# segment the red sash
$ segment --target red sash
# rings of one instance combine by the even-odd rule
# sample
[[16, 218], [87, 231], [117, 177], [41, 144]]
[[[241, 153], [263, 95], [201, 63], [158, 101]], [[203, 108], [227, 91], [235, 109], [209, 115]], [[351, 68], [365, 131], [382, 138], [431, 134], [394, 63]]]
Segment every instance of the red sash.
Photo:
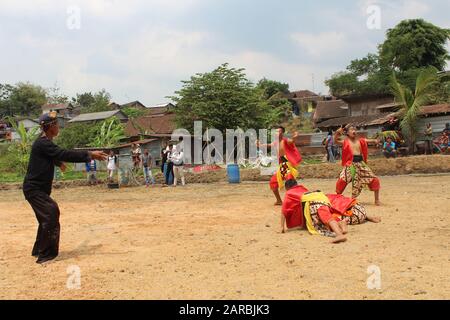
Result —
[[284, 146], [285, 151], [287, 160], [295, 167], [299, 166], [302, 161], [302, 157], [298, 149], [295, 144], [295, 143], [290, 144], [287, 138], [283, 138]]

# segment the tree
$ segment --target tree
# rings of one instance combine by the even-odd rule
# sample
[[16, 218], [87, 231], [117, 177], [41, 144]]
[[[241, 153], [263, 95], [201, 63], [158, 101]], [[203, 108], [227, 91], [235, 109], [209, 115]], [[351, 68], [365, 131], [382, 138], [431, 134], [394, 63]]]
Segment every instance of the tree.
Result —
[[131, 107], [127, 107], [120, 110], [125, 114], [126, 114], [129, 119], [132, 119], [144, 116], [146, 113], [146, 111], [141, 109]]
[[15, 115], [25, 115], [29, 116], [34, 115], [38, 115], [41, 111], [41, 106], [47, 102], [47, 92], [40, 86], [29, 83], [19, 83], [13, 87], [12, 91], [9, 97], [9, 101], [12, 113]]
[[397, 79], [414, 92], [417, 76], [426, 68], [433, 66], [440, 70], [444, 68], [449, 57], [446, 47], [446, 43], [450, 36], [450, 30], [442, 29], [421, 19], [417, 20], [405, 20], [392, 29], [388, 30], [386, 40], [379, 47], [378, 54], [369, 54], [364, 58], [351, 61], [345, 72], [335, 73], [330, 79], [325, 81], [326, 85], [330, 87], [330, 93], [336, 96], [341, 96], [349, 94], [382, 94], [390, 92], [390, 78], [395, 71]]
[[15, 169], [18, 172], [23, 175], [26, 173], [28, 166], [29, 159], [31, 152], [32, 143], [37, 137], [40, 131], [40, 127], [36, 127], [27, 131], [21, 122], [19, 126], [14, 119], [8, 117], [8, 121], [16, 133], [19, 134], [20, 140], [13, 142], [8, 148], [8, 152], [12, 155], [11, 160], [10, 167]]
[[414, 19], [412, 20], [404, 20], [394, 28], [387, 31], [387, 40], [379, 47], [379, 56], [383, 64], [399, 71], [406, 71], [412, 68], [421, 68], [433, 66], [439, 70], [443, 70], [446, 66], [449, 55], [446, 46], [447, 42], [450, 38], [450, 29], [443, 29], [421, 19]]
[[289, 84], [263, 78], [257, 83], [256, 88], [262, 90], [265, 99], [268, 99], [272, 97], [276, 94], [279, 93], [288, 94], [289, 92]]
[[73, 123], [61, 130], [56, 140], [57, 144], [66, 149], [71, 149], [79, 147], [86, 147], [93, 141], [96, 134], [98, 132], [99, 126], [98, 124], [94, 125], [82, 123]]
[[95, 103], [95, 99], [93, 94], [90, 92], [85, 92], [87, 93], [77, 94], [76, 97], [72, 98], [72, 102], [78, 107], [79, 107], [83, 110], [84, 109], [86, 109], [93, 105]]
[[429, 102], [434, 86], [438, 82], [437, 70], [433, 67], [421, 71], [421, 72], [417, 78], [414, 92], [399, 82], [395, 74], [392, 75], [392, 93], [394, 94], [396, 102], [400, 103], [402, 108], [403, 118], [400, 124], [404, 135], [408, 138], [410, 145], [410, 151], [414, 154], [418, 131], [417, 126], [417, 122], [421, 108]]
[[59, 87], [58, 87], [56, 83], [55, 86], [47, 89], [47, 102], [51, 104], [63, 104], [68, 102], [69, 101], [69, 97], [66, 95], [61, 93], [60, 91], [61, 91]]
[[245, 130], [249, 128], [261, 128], [269, 126], [280, 117], [279, 111], [273, 109], [265, 99], [262, 99], [261, 91], [255, 88], [253, 84], [247, 79], [243, 69], [230, 68], [228, 64], [223, 64], [211, 72], [202, 74], [197, 74], [187, 81], [182, 81], [183, 85], [182, 89], [175, 92], [176, 95], [170, 98], [177, 103], [176, 116], [177, 126], [193, 131], [194, 121], [203, 121], [205, 126], [209, 128], [215, 128], [223, 132], [227, 129], [241, 128]]
[[94, 94], [90, 92], [85, 93], [81, 94], [77, 94], [75, 98], [72, 98], [72, 100], [75, 104], [75, 105], [81, 109], [81, 113], [89, 113], [107, 111], [113, 110], [110, 106], [111, 95], [104, 89]]
[[11, 104], [10, 99], [11, 94], [14, 88], [12, 85], [6, 84], [0, 84], [0, 118], [6, 116], [13, 116], [13, 112]]

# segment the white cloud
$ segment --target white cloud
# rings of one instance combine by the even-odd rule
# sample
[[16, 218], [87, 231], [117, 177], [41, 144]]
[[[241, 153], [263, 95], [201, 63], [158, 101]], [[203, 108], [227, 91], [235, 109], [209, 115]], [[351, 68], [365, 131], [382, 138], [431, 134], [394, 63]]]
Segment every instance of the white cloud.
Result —
[[347, 44], [348, 39], [344, 33], [340, 32], [333, 31], [331, 32], [325, 32], [317, 34], [309, 33], [302, 33], [300, 32], [291, 34], [290, 39], [295, 43], [303, 50], [304, 50], [310, 55], [315, 58], [322, 58], [325, 56], [330, 55], [330, 53], [336, 54], [343, 50]]

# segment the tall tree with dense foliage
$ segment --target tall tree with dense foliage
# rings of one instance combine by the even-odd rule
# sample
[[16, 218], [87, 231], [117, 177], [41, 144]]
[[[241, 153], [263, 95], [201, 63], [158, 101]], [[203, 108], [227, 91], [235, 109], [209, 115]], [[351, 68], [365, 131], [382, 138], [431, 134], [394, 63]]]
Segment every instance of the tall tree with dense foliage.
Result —
[[87, 93], [77, 94], [72, 100], [76, 107], [80, 107], [81, 113], [89, 113], [107, 111], [113, 110], [110, 106], [111, 96], [105, 89], [103, 89], [97, 93], [85, 92]]
[[47, 93], [45, 89], [40, 86], [29, 83], [19, 83], [14, 86], [11, 93], [9, 97], [9, 102], [11, 110], [14, 115], [24, 115], [35, 116], [40, 114], [42, 105], [44, 105], [47, 101]]
[[421, 19], [414, 20], [404, 20], [394, 28], [387, 31], [387, 38], [379, 47], [378, 54], [370, 54], [364, 58], [351, 61], [346, 71], [337, 73], [325, 82], [329, 87], [331, 94], [338, 96], [353, 94], [381, 94], [390, 92], [390, 80], [392, 72], [396, 72], [396, 77], [411, 90], [414, 90], [417, 78], [424, 68], [432, 66], [442, 71], [449, 58], [446, 44], [450, 37], [450, 31], [436, 26]]
[[421, 19], [415, 19], [411, 20], [405, 20], [401, 22], [394, 28], [387, 31], [387, 39], [380, 47], [379, 52], [381, 63], [399, 71], [406, 71], [413, 68], [422, 68], [432, 66], [440, 70], [444, 69], [450, 57], [446, 48], [447, 42], [450, 38], [450, 29], [444, 29], [434, 25]]
[[256, 88], [261, 90], [263, 93], [265, 98], [268, 99], [272, 97], [276, 94], [279, 93], [288, 94], [289, 92], [289, 84], [263, 78], [257, 83]]
[[182, 82], [183, 86], [180, 90], [175, 92], [176, 96], [170, 97], [177, 103], [176, 114], [177, 126], [193, 131], [194, 121], [203, 121], [203, 127], [215, 128], [223, 132], [227, 129], [231, 129], [240, 128], [244, 129], [253, 128], [264, 128], [269, 126], [280, 119], [281, 114], [279, 110], [272, 108], [257, 88], [247, 79], [243, 69], [230, 68], [228, 64], [223, 64], [216, 69], [209, 73], [197, 74], [189, 80]]

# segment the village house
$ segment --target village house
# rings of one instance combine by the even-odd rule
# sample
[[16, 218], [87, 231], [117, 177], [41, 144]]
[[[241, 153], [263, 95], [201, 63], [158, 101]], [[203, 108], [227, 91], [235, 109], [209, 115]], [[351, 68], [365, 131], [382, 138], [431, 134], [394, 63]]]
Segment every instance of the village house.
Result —
[[[318, 114], [314, 116], [315, 127], [323, 131], [335, 130], [344, 125], [351, 123], [361, 128], [361, 130], [366, 131], [370, 136], [382, 130], [383, 126], [393, 117], [400, 116], [397, 112], [398, 106], [395, 102], [393, 96], [386, 94], [384, 95], [349, 95], [340, 97], [340, 103], [333, 107], [333, 103], [328, 104], [323, 102]], [[345, 113], [336, 109], [347, 109]], [[323, 118], [328, 115], [329, 119], [322, 121]], [[340, 117], [336, 116], [342, 112]]]
[[422, 107], [420, 113], [420, 118], [418, 122], [418, 130], [420, 134], [420, 138], [423, 138], [423, 134], [425, 130], [428, 123], [431, 123], [433, 130], [433, 134], [435, 137], [441, 134], [445, 128], [447, 123], [450, 123], [450, 103], [445, 103], [447, 104], [442, 104], [426, 106]]
[[47, 113], [53, 111], [57, 112], [58, 123], [61, 128], [64, 128], [71, 119], [79, 114], [79, 110], [72, 105], [71, 103], [67, 103], [53, 104], [47, 103], [41, 107], [42, 113]]
[[160, 104], [153, 106], [147, 107], [148, 111], [149, 111], [149, 115], [153, 115], [170, 113], [173, 112], [176, 106], [174, 104], [170, 103], [162, 103], [164, 104]]
[[128, 102], [130, 103], [123, 104], [119, 106], [119, 109], [129, 108], [133, 108], [138, 109], [145, 110], [148, 108], [145, 105], [138, 101], [134, 101], [132, 102]]
[[317, 106], [313, 115], [313, 122], [315, 126], [322, 129], [326, 129], [325, 127], [317, 125], [332, 119], [340, 118], [348, 116], [348, 109], [349, 109], [348, 105], [345, 101], [341, 100], [331, 100], [329, 101], [321, 101], [317, 102]]
[[311, 91], [307, 90], [298, 90], [284, 95], [291, 103], [293, 106], [293, 113], [297, 116], [302, 115], [309, 118], [314, 111], [318, 102], [323, 100], [325, 98]]

